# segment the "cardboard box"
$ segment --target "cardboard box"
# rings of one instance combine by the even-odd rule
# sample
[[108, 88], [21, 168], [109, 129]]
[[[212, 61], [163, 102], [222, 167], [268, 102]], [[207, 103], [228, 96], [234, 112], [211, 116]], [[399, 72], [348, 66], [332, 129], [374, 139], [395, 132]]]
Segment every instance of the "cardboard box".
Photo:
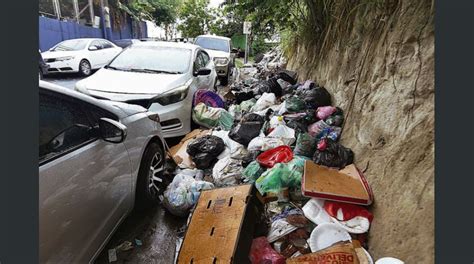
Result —
[[370, 205], [373, 200], [373, 194], [363, 174], [353, 164], [346, 166], [343, 170], [338, 170], [315, 164], [313, 161], [306, 161], [305, 164], [304, 173], [302, 181], [302, 189], [303, 195], [311, 197], [363, 205]]
[[255, 226], [264, 207], [256, 197], [256, 188], [252, 185], [242, 185], [203, 191], [201, 194], [192, 216], [188, 227], [176, 262], [185, 264], [194, 263], [250, 263], [248, 256], [249, 254]]
[[332, 246], [328, 248], [313, 253], [307, 254], [294, 258], [287, 259], [286, 264], [325, 264], [329, 263], [340, 264], [360, 264], [358, 257], [353, 245], [349, 242], [345, 243], [339, 243]]
[[180, 142], [180, 143], [172, 147], [169, 151], [171, 156], [176, 163], [180, 168], [195, 168], [195, 165], [186, 151], [188, 144], [193, 140], [200, 137], [211, 134], [212, 130], [196, 129], [186, 135]]

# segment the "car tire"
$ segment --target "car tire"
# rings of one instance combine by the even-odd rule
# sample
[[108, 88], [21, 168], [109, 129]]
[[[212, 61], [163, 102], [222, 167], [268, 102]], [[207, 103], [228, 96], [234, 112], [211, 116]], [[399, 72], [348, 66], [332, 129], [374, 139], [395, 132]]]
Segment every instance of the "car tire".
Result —
[[89, 61], [85, 59], [84, 59], [80, 61], [79, 68], [79, 73], [83, 76], [87, 76], [91, 75], [92, 71], [92, 69]]
[[156, 142], [151, 142], [145, 150], [139, 169], [136, 188], [136, 194], [135, 207], [139, 209], [145, 209], [159, 204], [160, 198], [166, 187], [163, 181], [163, 174], [165, 159], [164, 151], [160, 144]]
[[39, 70], [39, 80], [43, 80], [43, 72], [42, 74], [41, 70]]

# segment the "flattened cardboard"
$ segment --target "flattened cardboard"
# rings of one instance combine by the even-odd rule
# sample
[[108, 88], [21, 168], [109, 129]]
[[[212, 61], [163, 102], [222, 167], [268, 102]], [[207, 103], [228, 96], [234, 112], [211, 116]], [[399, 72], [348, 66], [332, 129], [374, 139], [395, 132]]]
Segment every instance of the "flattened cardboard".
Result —
[[188, 226], [178, 257], [177, 263], [189, 264], [206, 263], [250, 263], [248, 257], [258, 213], [262, 210], [262, 205], [255, 196], [256, 190], [253, 185], [240, 185], [229, 187], [202, 191]]
[[340, 170], [333, 169], [315, 164], [313, 161], [306, 161], [305, 164], [304, 173], [302, 181], [302, 191], [305, 196], [320, 198], [324, 199], [357, 204], [364, 205], [370, 205], [373, 200], [373, 194], [365, 178], [360, 171], [356, 168], [354, 164], [348, 165], [344, 169]]
[[211, 134], [211, 130], [197, 129], [195, 129], [186, 135], [180, 142], [180, 143], [172, 147], [169, 151], [173, 159], [180, 168], [195, 168], [195, 165], [186, 151], [187, 145], [193, 140], [199, 137], [200, 137]]
[[356, 253], [353, 245], [349, 242], [347, 243], [337, 243], [330, 247], [313, 253], [307, 254], [294, 258], [287, 259], [286, 264], [325, 264], [329, 263], [340, 264], [361, 264]]

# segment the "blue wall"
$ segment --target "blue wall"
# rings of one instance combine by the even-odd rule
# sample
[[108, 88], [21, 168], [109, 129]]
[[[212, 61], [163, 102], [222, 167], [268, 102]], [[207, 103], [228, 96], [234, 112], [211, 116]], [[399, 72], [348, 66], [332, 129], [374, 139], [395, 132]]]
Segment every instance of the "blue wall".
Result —
[[[82, 38], [104, 38], [102, 29], [78, 24], [76, 22], [62, 21], [55, 19], [39, 16], [39, 48], [41, 51], [45, 51], [60, 42], [67, 39]], [[132, 19], [128, 17], [127, 22], [122, 29], [113, 31], [112, 36], [108, 36], [109, 41], [110, 40], [132, 38], [142, 38], [147, 37], [146, 22], [140, 22], [140, 35], [139, 32], [133, 32], [132, 27]]]

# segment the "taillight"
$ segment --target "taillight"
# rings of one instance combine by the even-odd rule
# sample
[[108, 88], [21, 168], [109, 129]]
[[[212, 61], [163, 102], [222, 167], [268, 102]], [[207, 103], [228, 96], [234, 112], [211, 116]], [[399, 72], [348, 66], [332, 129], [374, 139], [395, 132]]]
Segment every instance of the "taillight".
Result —
[[149, 113], [148, 118], [158, 123], [160, 123], [160, 119], [158, 114], [156, 113], [152, 113], [154, 114], [150, 114]]

